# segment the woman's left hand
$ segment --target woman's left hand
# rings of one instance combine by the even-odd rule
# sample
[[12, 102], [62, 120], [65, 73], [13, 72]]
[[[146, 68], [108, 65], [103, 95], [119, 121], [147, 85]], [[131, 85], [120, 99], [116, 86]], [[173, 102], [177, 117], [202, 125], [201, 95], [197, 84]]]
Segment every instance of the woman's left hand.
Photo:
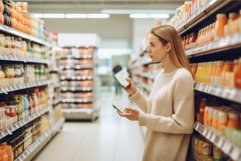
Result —
[[124, 113], [118, 112], [119, 115], [133, 121], [137, 121], [139, 117], [139, 113], [141, 113], [137, 110], [132, 108], [126, 108], [124, 111]]

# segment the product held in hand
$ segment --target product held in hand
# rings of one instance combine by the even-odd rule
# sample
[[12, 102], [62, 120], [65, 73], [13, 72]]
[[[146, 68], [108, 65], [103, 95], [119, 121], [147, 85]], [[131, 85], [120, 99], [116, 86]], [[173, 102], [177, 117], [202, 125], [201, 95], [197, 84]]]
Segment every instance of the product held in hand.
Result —
[[119, 99], [121, 98], [116, 98], [114, 101], [112, 106], [119, 112], [122, 113], [124, 113], [124, 110], [123, 109], [125, 108], [123, 102]]
[[126, 72], [123, 70], [119, 71], [119, 72], [115, 74], [115, 78], [119, 81], [122, 86], [122, 87], [126, 88], [129, 84], [129, 83], [126, 79], [128, 76], [127, 72]]

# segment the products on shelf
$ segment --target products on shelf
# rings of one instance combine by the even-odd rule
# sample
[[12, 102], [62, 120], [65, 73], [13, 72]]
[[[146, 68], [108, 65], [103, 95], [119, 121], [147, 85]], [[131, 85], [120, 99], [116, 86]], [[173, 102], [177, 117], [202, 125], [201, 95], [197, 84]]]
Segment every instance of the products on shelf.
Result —
[[191, 67], [193, 73], [195, 77], [195, 82], [209, 84], [216, 87], [229, 88], [234, 88], [241, 89], [241, 74], [240, 76], [241, 68], [241, 58], [233, 61], [219, 61], [200, 63], [196, 64], [192, 64]]
[[0, 130], [2, 130], [23, 119], [27, 117], [44, 108], [48, 108], [48, 96], [47, 89], [45, 88], [34, 88], [36, 89], [31, 89], [27, 91], [23, 92], [16, 92], [0, 98], [0, 126]]
[[222, 40], [220, 39], [231, 37], [241, 33], [241, 20], [240, 16], [241, 10], [239, 14], [234, 12], [229, 13], [228, 16], [224, 13], [220, 13], [216, 15], [216, 21], [213, 23], [199, 30], [198, 33], [192, 33], [187, 35], [183, 37], [183, 42], [184, 47], [186, 50], [193, 49], [204, 46], [204, 45], [208, 45], [214, 42], [215, 41]]
[[2, 144], [1, 146], [0, 144], [0, 160], [3, 161], [13, 161], [14, 159], [14, 155], [12, 146], [6, 144]]
[[171, 19], [169, 23], [173, 26], [175, 27], [179, 27], [180, 26], [191, 19], [192, 17], [193, 16], [197, 14], [195, 13], [199, 13], [208, 2], [212, 0], [193, 0], [191, 1], [187, 1], [181, 6], [176, 9], [176, 13], [175, 14]]
[[233, 161], [225, 155], [221, 150], [205, 139], [200, 137], [194, 136], [192, 136], [191, 145], [192, 152], [194, 157], [195, 157], [195, 160], [200, 161], [207, 161], [211, 160], [220, 161]]
[[43, 80], [46, 80], [47, 78], [47, 69], [45, 65], [41, 64], [29, 65], [31, 64], [10, 64], [12, 65], [5, 64], [1, 64], [0, 67], [0, 76], [1, 74], [0, 81], [0, 87], [6, 87], [10, 86], [15, 85], [32, 82]]
[[0, 56], [16, 56], [21, 57], [37, 59], [36, 58], [48, 59], [48, 54], [49, 50], [48, 47], [39, 45], [38, 44], [30, 43], [30, 42], [17, 37], [0, 34]]

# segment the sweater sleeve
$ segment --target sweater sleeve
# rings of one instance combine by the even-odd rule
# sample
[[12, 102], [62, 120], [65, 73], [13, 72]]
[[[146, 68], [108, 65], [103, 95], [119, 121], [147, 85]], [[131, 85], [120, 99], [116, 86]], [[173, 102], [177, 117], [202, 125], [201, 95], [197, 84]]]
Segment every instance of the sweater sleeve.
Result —
[[141, 126], [145, 126], [149, 129], [153, 131], [161, 132], [165, 133], [182, 134], [188, 134], [192, 133], [193, 129], [194, 119], [194, 98], [193, 79], [190, 77], [181, 77], [176, 83], [173, 93], [173, 113], [172, 115], [168, 117], [155, 115], [152, 114], [140, 113], [139, 118], [139, 123]]
[[130, 97], [128, 98], [131, 100], [135, 102], [141, 109], [145, 114], [148, 110], [148, 98], [138, 89], [136, 93]]

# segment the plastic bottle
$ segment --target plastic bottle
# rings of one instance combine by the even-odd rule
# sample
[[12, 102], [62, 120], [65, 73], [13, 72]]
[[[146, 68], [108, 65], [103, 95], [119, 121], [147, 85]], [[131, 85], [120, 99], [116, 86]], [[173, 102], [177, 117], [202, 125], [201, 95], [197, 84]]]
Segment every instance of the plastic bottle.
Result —
[[227, 21], [227, 17], [226, 14], [217, 14], [216, 18], [215, 27], [215, 40], [218, 40], [224, 37], [224, 27], [227, 23], [228, 19]]

